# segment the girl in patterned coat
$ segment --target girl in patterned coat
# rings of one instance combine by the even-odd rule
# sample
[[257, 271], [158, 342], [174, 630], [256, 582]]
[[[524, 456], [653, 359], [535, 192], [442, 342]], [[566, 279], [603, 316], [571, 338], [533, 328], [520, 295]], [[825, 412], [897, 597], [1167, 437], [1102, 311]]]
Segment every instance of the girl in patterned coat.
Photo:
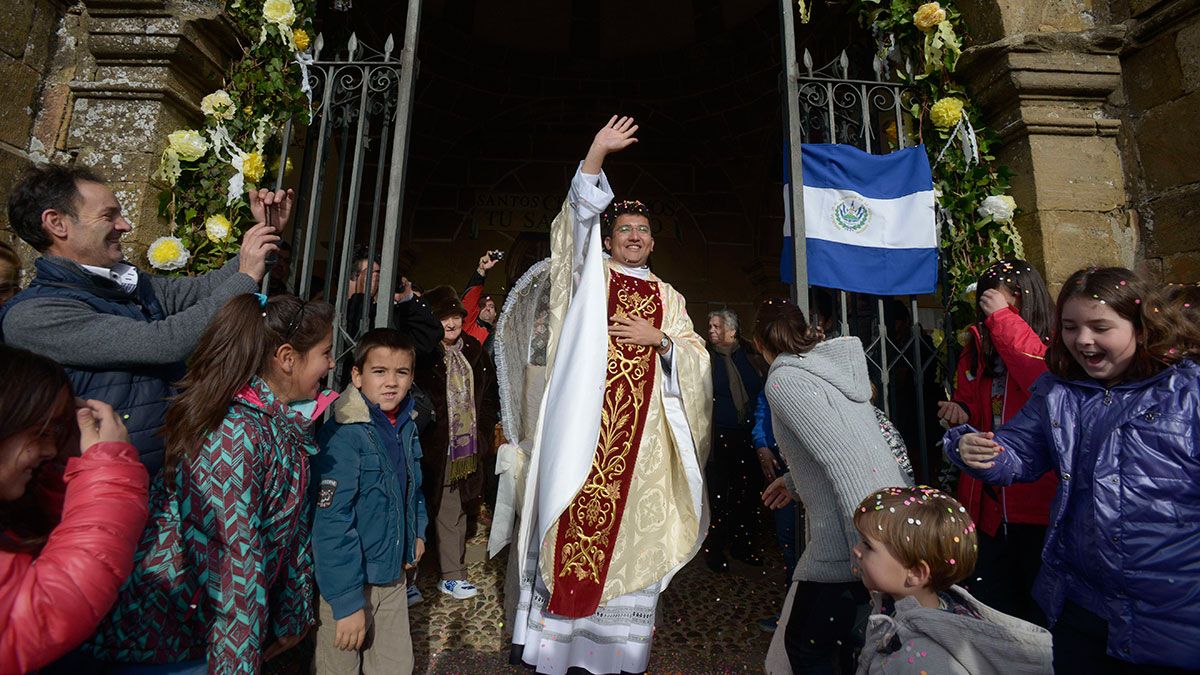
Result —
[[320, 383], [332, 367], [332, 309], [326, 302], [304, 302], [288, 294], [267, 299], [257, 294], [235, 297], [219, 311], [200, 341], [165, 419], [166, 463], [151, 485], [151, 517], [136, 554], [133, 573], [123, 587], [115, 607], [91, 643], [96, 657], [119, 664], [113, 672], [147, 672], [142, 664], [162, 664], [153, 673], [259, 673], [265, 661], [300, 642], [313, 622], [313, 575], [310, 542], [309, 456], [318, 451], [309, 427], [333, 397], [318, 394]]

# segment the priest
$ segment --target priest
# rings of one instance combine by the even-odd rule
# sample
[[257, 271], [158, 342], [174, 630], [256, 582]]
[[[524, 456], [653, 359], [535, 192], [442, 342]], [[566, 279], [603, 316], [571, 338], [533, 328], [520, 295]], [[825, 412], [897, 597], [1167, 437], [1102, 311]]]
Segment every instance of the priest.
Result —
[[551, 228], [548, 379], [525, 481], [516, 552], [521, 566], [519, 599], [513, 624], [512, 662], [530, 665], [539, 673], [563, 673], [572, 667], [594, 673], [644, 672], [648, 665], [658, 598], [676, 572], [698, 552], [709, 524], [702, 473], [710, 445], [712, 387], [709, 355], [689, 316], [682, 295], [651, 272], [647, 264], [655, 244], [647, 207], [636, 201], [616, 202], [601, 165], [607, 156], [637, 142], [634, 120], [614, 116], [598, 133], [572, 181], [567, 200]]

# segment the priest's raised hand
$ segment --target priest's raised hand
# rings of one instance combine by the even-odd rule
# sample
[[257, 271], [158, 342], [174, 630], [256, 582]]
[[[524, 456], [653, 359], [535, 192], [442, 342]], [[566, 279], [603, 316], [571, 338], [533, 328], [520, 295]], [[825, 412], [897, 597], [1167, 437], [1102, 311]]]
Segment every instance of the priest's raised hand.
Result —
[[638, 129], [632, 117], [625, 116], [621, 117], [614, 115], [605, 126], [600, 129], [595, 136], [586, 156], [582, 169], [582, 173], [594, 175], [600, 172], [604, 159], [608, 154], [622, 150], [637, 142], [635, 135]]

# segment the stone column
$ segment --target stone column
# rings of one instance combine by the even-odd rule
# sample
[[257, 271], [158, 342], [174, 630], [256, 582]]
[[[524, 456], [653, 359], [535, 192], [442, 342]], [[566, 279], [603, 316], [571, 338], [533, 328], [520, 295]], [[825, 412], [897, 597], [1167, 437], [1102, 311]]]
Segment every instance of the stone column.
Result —
[[995, 156], [1015, 172], [1011, 191], [1022, 212], [1015, 221], [1031, 263], [1043, 270], [1053, 290], [1074, 270], [1091, 264], [1133, 266], [1137, 249], [1136, 231], [1125, 211], [1126, 196], [1121, 154], [1117, 137], [1122, 122], [1107, 115], [1106, 104], [1122, 82], [1119, 53], [1123, 40], [1122, 26], [1091, 27], [1095, 21], [1090, 4], [1079, 0], [1060, 0], [1055, 2], [1000, 0], [967, 2], [962, 10], [977, 39], [994, 41], [966, 50], [958, 70], [991, 126], [999, 132], [1002, 143]]
[[236, 30], [222, 10], [221, 0], [86, 0], [74, 26], [68, 26], [72, 40], [64, 41], [63, 59], [71, 63], [72, 76], [63, 83], [62, 91], [48, 87], [45, 97], [64, 95], [70, 100], [60, 120], [52, 119], [57, 108], [47, 104], [38, 123], [52, 143], [56, 160], [70, 155], [105, 174], [135, 229], [126, 241], [126, 256], [142, 266], [146, 245], [166, 231], [166, 223], [157, 215], [158, 195], [163, 186], [153, 178], [167, 134], [179, 128], [198, 128], [204, 123], [198, 107], [201, 97], [220, 87], [229, 60], [240, 53]]
[[[7, 194], [8, 189], [31, 163], [30, 152], [35, 113], [39, 109], [42, 86], [51, 61], [51, 54], [62, 34], [64, 3], [57, 0], [5, 0], [0, 6], [0, 194]], [[7, 227], [6, 209], [0, 208], [0, 227]]]

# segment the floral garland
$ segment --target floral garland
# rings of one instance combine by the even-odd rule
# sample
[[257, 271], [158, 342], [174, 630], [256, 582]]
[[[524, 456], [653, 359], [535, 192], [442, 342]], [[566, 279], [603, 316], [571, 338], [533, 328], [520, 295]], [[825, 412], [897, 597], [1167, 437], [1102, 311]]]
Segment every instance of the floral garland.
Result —
[[[961, 42], [954, 25], [963, 28], [960, 15], [952, 6], [933, 2], [921, 3], [909, 0], [851, 0], [850, 10], [873, 33], [879, 58], [899, 81], [907, 83], [918, 93], [908, 112], [917, 122], [917, 136], [925, 142], [931, 160], [940, 222], [945, 301], [959, 327], [975, 322], [974, 283], [981, 272], [998, 259], [1024, 256], [1021, 239], [1012, 221], [1018, 206], [1008, 194], [1010, 169], [997, 165], [991, 151], [998, 141], [996, 133], [983, 124], [982, 117], [963, 86], [953, 76], [961, 51]], [[940, 347], [942, 336], [940, 331], [934, 335]], [[910, 64], [921, 64], [919, 73]]]
[[[278, 168], [281, 145], [279, 131], [288, 119], [308, 120], [310, 103], [302, 81], [303, 67], [312, 60], [308, 53], [315, 0], [227, 0], [226, 12], [250, 44], [243, 47], [243, 57], [232, 65], [224, 87], [204, 96], [199, 107], [206, 121], [203, 129], [181, 129], [168, 134], [156, 177], [168, 185], [160, 195], [159, 213], [170, 222], [171, 234], [155, 240], [147, 249], [147, 258], [154, 269], [182, 274], [201, 274], [219, 267], [240, 248], [241, 233], [254, 222], [244, 195], [266, 178], [269, 184]], [[292, 167], [290, 158], [284, 171]]]

